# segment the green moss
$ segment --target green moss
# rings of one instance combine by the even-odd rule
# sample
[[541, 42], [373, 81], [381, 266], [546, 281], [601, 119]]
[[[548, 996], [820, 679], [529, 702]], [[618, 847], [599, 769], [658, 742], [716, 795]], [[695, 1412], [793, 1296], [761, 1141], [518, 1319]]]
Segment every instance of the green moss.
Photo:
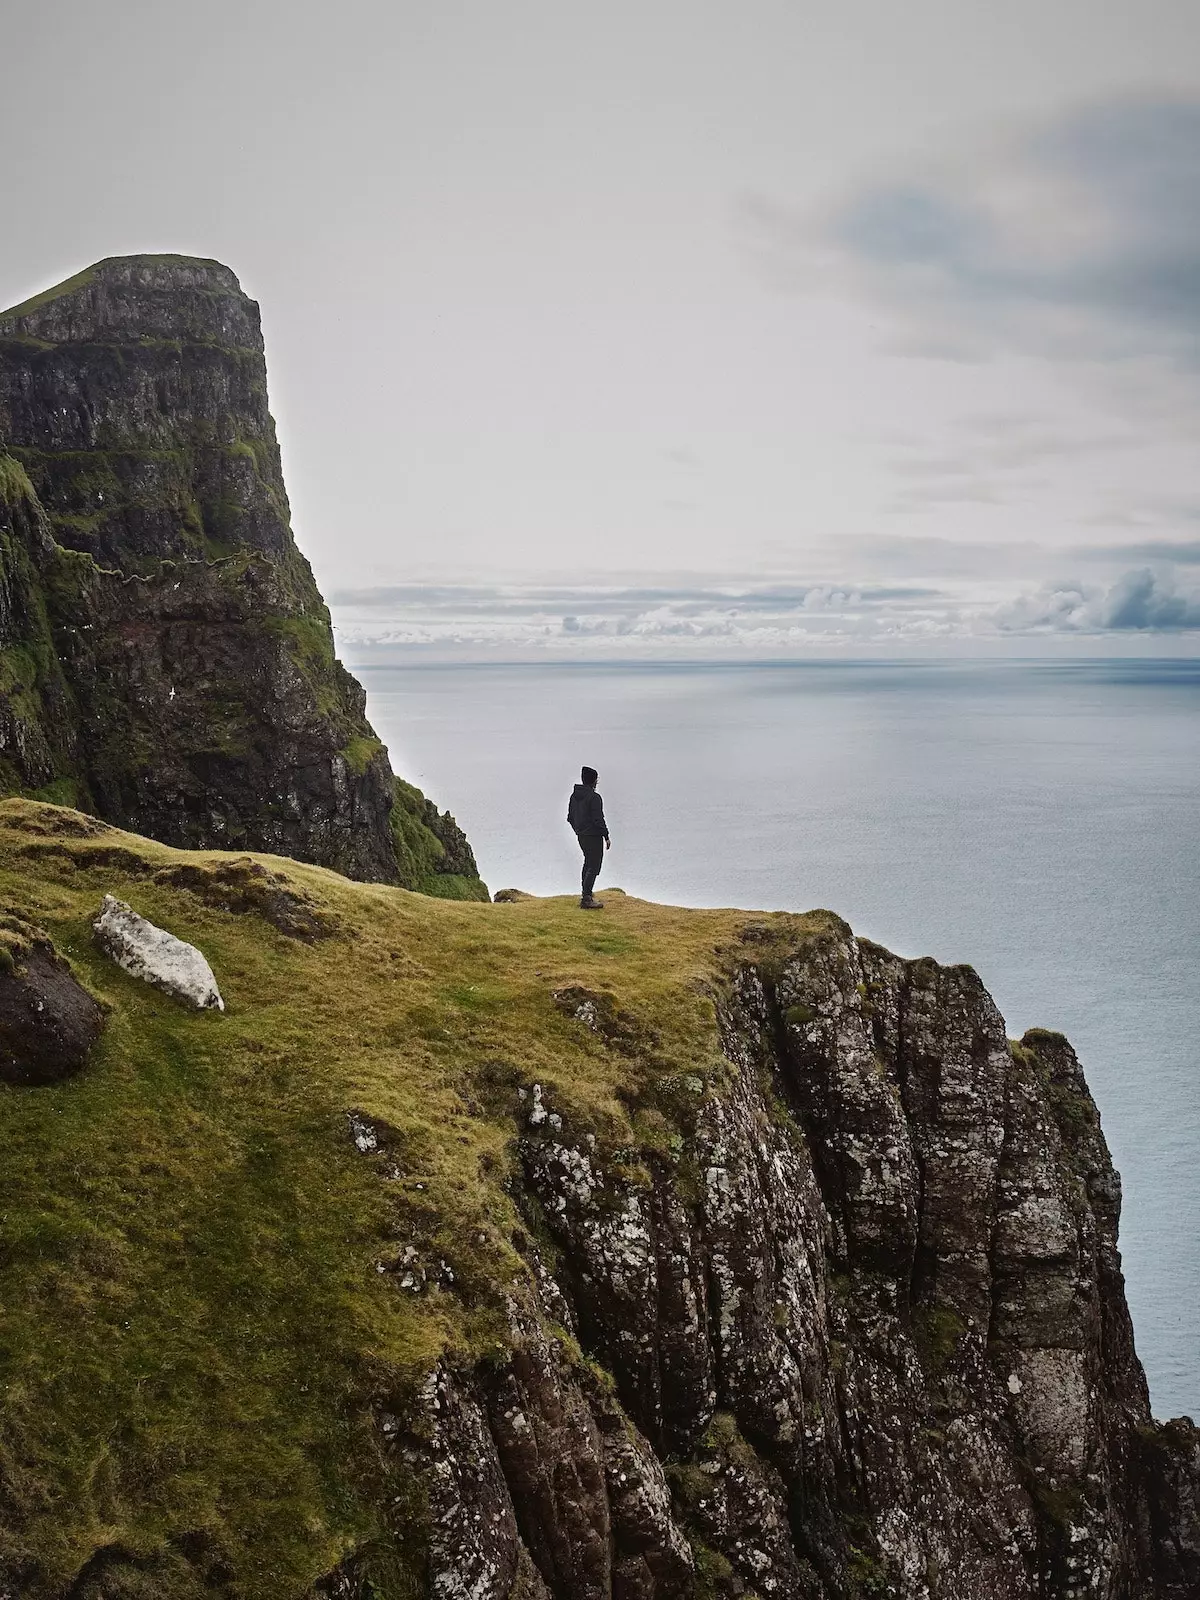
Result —
[[100, 569], [93, 557], [86, 553], [60, 548], [54, 552], [52, 561], [41, 572], [41, 585], [51, 608], [64, 616], [69, 616], [82, 604]]
[[1036, 1051], [1040, 1047], [1049, 1047], [1055, 1049], [1070, 1048], [1068, 1039], [1062, 1033], [1041, 1028], [1029, 1028], [1024, 1034], [1021, 1042], [1029, 1049]]
[[81, 781], [75, 777], [61, 777], [37, 789], [30, 792], [30, 798], [65, 807], [77, 807], [85, 797]]
[[1064, 1533], [1068, 1532], [1082, 1509], [1083, 1499], [1081, 1491], [1073, 1486], [1055, 1486], [1047, 1483], [1031, 1466], [1028, 1471], [1027, 1482], [1030, 1493], [1040, 1517], [1058, 1531]]
[[1069, 1146], [1080, 1143], [1099, 1128], [1099, 1115], [1090, 1097], [1076, 1092], [1068, 1086], [1055, 1083], [1050, 1087], [1050, 1099], [1053, 1112], [1061, 1134]]
[[14, 318], [28, 315], [57, 299], [87, 286], [94, 279], [97, 268], [93, 265], [88, 267], [55, 285], [0, 313], [0, 318]]
[[395, 801], [391, 814], [391, 824], [401, 878], [406, 887], [441, 898], [461, 900], [485, 900], [489, 898], [487, 888], [479, 878], [473, 854], [465, 838], [448, 813], [439, 814], [435, 806], [414, 786], [397, 777], [395, 781]]
[[753, 1455], [742, 1438], [735, 1418], [731, 1413], [718, 1411], [714, 1415], [703, 1437], [703, 1444], [706, 1449], [723, 1453], [748, 1452]]
[[0, 793], [35, 789], [67, 776], [71, 738], [71, 706], [53, 636], [46, 596], [35, 562], [46, 562], [52, 548], [45, 534], [36, 496], [22, 465], [0, 450], [0, 580], [12, 609], [4, 643], [0, 650], [0, 710], [11, 731], [5, 737], [6, 750], [0, 756]]
[[960, 1316], [949, 1308], [937, 1307], [914, 1310], [912, 1328], [914, 1343], [926, 1369], [934, 1375], [940, 1375], [952, 1360], [959, 1341], [966, 1331], [966, 1324]]
[[11, 506], [23, 501], [29, 501], [35, 499], [35, 492], [31, 481], [22, 463], [0, 450], [0, 500]]
[[1099, 1113], [1085, 1085], [1070, 1075], [1055, 1071], [1055, 1059], [1063, 1052], [1070, 1054], [1070, 1045], [1063, 1034], [1044, 1029], [1029, 1029], [1017, 1046], [1011, 1046], [1014, 1058], [1036, 1074], [1051, 1110], [1067, 1151], [1072, 1152], [1100, 1129]]
[[377, 737], [358, 735], [351, 739], [340, 753], [348, 768], [356, 776], [363, 776], [371, 762], [385, 750], [382, 742]]
[[77, 543], [94, 543], [94, 534], [108, 521], [109, 512], [76, 513], [66, 512], [53, 513], [51, 520], [57, 534]]
[[893, 1590], [884, 1564], [872, 1555], [854, 1546], [849, 1547], [848, 1573], [851, 1585], [851, 1595], [855, 1597], [883, 1597], [892, 1594]]
[[735, 1577], [734, 1569], [726, 1558], [695, 1536], [691, 1541], [696, 1577], [695, 1600], [717, 1600], [720, 1596], [743, 1592]]
[[258, 619], [258, 625], [262, 631], [276, 637], [309, 683], [319, 709], [326, 715], [336, 715], [345, 711], [340, 686], [335, 677], [336, 662], [331, 631], [325, 616], [278, 613]]

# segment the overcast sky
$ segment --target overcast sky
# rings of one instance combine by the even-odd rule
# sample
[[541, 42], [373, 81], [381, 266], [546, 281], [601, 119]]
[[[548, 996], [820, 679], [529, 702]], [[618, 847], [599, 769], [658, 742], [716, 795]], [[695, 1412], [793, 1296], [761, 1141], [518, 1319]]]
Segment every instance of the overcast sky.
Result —
[[1200, 606], [1200, 9], [1195, 0], [786, 0], [407, 4], [46, 0], [5, 9], [0, 303], [10, 304], [105, 255], [164, 249], [220, 257], [261, 303], [296, 530], [348, 636], [598, 649], [666, 647], [701, 636], [716, 649], [821, 644], [1074, 640], [1086, 648], [1195, 650]]

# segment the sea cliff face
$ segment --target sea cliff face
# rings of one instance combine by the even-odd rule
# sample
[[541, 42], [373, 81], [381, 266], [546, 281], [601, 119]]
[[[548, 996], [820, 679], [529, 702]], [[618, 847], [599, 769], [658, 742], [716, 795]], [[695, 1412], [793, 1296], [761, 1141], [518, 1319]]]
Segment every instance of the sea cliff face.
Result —
[[[439, 1596], [439, 1600], [696, 1600], [717, 1596], [830, 1600], [1193, 1600], [1200, 1592], [1200, 1439], [1190, 1422], [1152, 1419], [1124, 1296], [1117, 1240], [1120, 1188], [1079, 1063], [1061, 1035], [1035, 1029], [1014, 1042], [974, 970], [894, 957], [824, 911], [801, 916], [672, 910], [609, 891], [603, 920], [524, 895], [493, 906], [430, 900], [277, 860], [172, 851], [50, 805], [0, 803], [0, 887], [18, 949], [36, 948], [72, 966], [107, 1018], [89, 1058], [52, 1086], [1, 1085], [0, 1301], [7, 1309], [0, 1425], [0, 1591], [15, 1600]], [[227, 1011], [186, 1012], [106, 962], [88, 931], [106, 892], [204, 950]]]
[[[539, 1317], [513, 1314], [514, 1356], [496, 1372], [443, 1383], [434, 1396], [436, 1437], [453, 1482], [440, 1505], [453, 1532], [440, 1593], [509, 1595], [527, 1547], [549, 1594], [579, 1597], [689, 1594], [999, 1598], [1200, 1594], [1200, 1525], [1196, 1520], [1198, 1436], [1189, 1424], [1154, 1425], [1123, 1292], [1116, 1238], [1120, 1189], [1077, 1058], [1061, 1035], [1036, 1030], [1010, 1045], [1000, 1015], [973, 971], [900, 960], [832, 924], [805, 951], [737, 954], [718, 1014], [729, 1075], [718, 1093], [672, 1085], [684, 1108], [675, 1150], [638, 1184], [536, 1094], [520, 1141], [522, 1197], [534, 1231], [550, 1241], [537, 1266]], [[611, 1378], [611, 1388], [573, 1376], [545, 1322], [564, 1327]], [[572, 998], [575, 1015], [625, 1050], [614, 1021], [584, 993]], [[462, 1512], [482, 1495], [486, 1504], [473, 1526]]]
[[336, 659], [327, 610], [295, 542], [267, 392], [259, 310], [221, 263], [153, 256], [109, 259], [0, 318], [0, 556], [0, 783], [6, 791], [45, 792], [172, 844], [266, 849], [333, 867], [353, 877], [393, 882], [454, 895], [483, 894], [469, 846], [455, 823], [407, 785], [397, 788], [385, 751], [366, 720], [363, 691]]

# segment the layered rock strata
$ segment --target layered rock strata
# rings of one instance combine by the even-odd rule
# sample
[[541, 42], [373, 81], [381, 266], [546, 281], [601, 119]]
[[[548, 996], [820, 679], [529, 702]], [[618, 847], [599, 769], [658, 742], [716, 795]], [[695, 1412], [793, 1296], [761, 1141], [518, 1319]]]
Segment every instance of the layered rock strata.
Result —
[[483, 895], [470, 847], [451, 817], [394, 778], [384, 749], [366, 719], [363, 690], [336, 659], [329, 618], [308, 564], [295, 545], [267, 388], [259, 312], [229, 269], [213, 261], [154, 256], [111, 259], [0, 317], [0, 484], [0, 791], [46, 793], [170, 844], [266, 850], [333, 867], [349, 875], [464, 896]]

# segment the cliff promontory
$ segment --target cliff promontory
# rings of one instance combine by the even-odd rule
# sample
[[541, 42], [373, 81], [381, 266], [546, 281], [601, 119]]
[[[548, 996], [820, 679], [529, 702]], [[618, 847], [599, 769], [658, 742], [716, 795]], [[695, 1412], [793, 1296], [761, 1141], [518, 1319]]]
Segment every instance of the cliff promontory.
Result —
[[[478, 905], [429, 898], [270, 856], [173, 850], [51, 804], [0, 802], [0, 1065], [35, 1016], [43, 1056], [61, 1006], [75, 1046], [60, 1072], [0, 1080], [0, 1595], [18, 1600], [708, 1600], [720, 1596], [786, 1600], [1194, 1600], [1200, 1593], [1200, 1438], [1190, 1422], [1153, 1420], [1124, 1297], [1117, 1237], [1120, 1188], [1078, 1061], [1064, 1037], [1036, 1029], [1015, 1042], [973, 969], [902, 959], [859, 937], [835, 916], [673, 910], [609, 892], [603, 919], [527, 895]], [[113, 963], [93, 929], [108, 895], [204, 953], [226, 1009], [187, 1007]]]
[[0, 316], [0, 792], [45, 794], [174, 845], [266, 849], [335, 868], [351, 877], [396, 882], [450, 896], [484, 895], [470, 847], [451, 817], [394, 777], [385, 751], [366, 719], [364, 692], [336, 658], [327, 610], [294, 539], [267, 390], [258, 308], [218, 262], [170, 255], [109, 259]]

